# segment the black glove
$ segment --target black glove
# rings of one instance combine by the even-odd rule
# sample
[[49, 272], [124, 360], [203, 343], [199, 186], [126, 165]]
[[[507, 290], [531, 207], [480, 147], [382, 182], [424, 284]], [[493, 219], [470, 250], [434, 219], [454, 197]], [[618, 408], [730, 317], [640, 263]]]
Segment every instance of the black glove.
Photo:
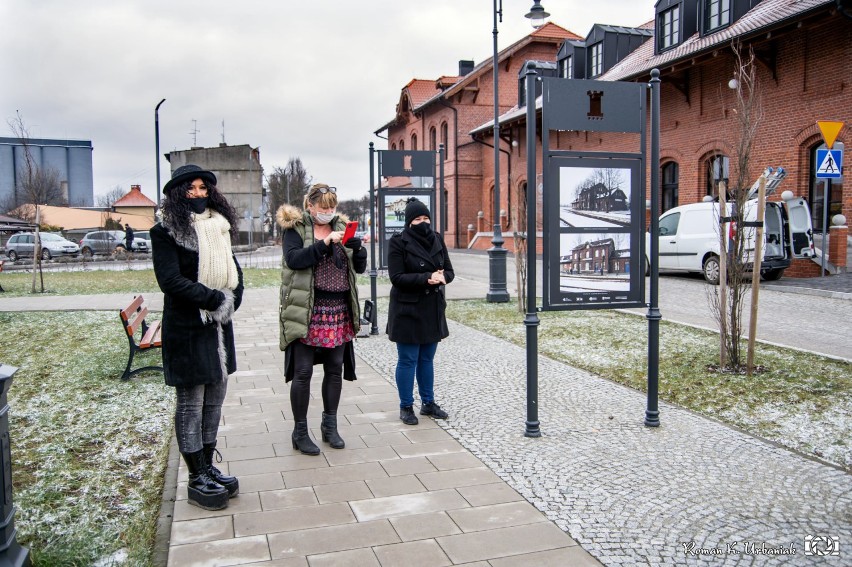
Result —
[[344, 246], [351, 249], [355, 252], [359, 251], [362, 247], [362, 242], [361, 238], [357, 237], [352, 237], [344, 243]]

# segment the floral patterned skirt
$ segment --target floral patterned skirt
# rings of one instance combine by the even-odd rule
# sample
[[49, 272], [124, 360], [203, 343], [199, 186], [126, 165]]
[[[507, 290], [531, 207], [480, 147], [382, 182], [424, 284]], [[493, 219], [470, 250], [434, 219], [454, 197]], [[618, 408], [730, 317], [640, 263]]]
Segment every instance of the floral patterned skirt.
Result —
[[346, 299], [332, 298], [315, 298], [315, 300], [307, 337], [300, 340], [305, 344], [314, 347], [334, 348], [352, 340], [355, 335]]

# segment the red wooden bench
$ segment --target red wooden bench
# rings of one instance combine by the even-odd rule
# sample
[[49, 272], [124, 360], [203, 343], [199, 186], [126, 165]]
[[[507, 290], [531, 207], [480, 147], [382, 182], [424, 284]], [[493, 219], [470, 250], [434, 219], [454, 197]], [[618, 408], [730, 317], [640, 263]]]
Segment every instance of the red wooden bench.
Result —
[[[130, 305], [120, 311], [120, 317], [128, 338], [129, 346], [129, 358], [124, 372], [120, 379], [127, 380], [136, 374], [145, 371], [163, 371], [163, 366], [146, 366], [131, 371], [131, 366], [136, 352], [148, 350], [154, 348], [161, 348], [161, 321], [149, 323], [145, 320], [149, 312], [148, 308], [144, 303], [143, 295], [139, 295], [134, 298]], [[136, 341], [137, 331], [139, 331], [140, 341]]]

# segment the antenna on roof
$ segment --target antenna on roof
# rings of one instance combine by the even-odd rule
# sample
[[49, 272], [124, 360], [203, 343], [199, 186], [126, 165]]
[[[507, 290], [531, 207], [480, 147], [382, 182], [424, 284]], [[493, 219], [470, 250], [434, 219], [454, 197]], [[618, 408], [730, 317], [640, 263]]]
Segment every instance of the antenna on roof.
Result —
[[197, 121], [196, 119], [192, 119], [193, 124], [193, 128], [191, 132], [190, 133], [193, 137], [193, 147], [197, 146], [197, 133], [200, 132], [197, 128]]

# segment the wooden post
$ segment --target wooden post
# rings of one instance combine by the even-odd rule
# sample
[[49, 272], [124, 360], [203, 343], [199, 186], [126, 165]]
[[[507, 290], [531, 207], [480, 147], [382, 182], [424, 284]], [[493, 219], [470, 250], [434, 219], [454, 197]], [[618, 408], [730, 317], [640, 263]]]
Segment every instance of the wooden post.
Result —
[[719, 282], [718, 284], [720, 319], [720, 368], [724, 368], [727, 363], [727, 293], [728, 226], [728, 222], [721, 222], [721, 218], [729, 216], [726, 200], [727, 189], [725, 180], [718, 183], [719, 196], [720, 234]]
[[40, 249], [39, 251], [40, 239], [39, 231], [40, 225], [40, 209], [37, 203], [35, 205], [35, 224], [33, 248], [33, 265], [31, 289], [31, 293], [36, 293], [36, 287], [38, 268], [40, 261]]
[[759, 184], [757, 210], [757, 225], [755, 233], [755, 240], [753, 264], [751, 306], [749, 328], [749, 334], [747, 354], [747, 375], [751, 377], [753, 370], [754, 346], [756, 338], [759, 294], [760, 272], [763, 248], [765, 199], [766, 187], [766, 178], [764, 174], [758, 180]]

